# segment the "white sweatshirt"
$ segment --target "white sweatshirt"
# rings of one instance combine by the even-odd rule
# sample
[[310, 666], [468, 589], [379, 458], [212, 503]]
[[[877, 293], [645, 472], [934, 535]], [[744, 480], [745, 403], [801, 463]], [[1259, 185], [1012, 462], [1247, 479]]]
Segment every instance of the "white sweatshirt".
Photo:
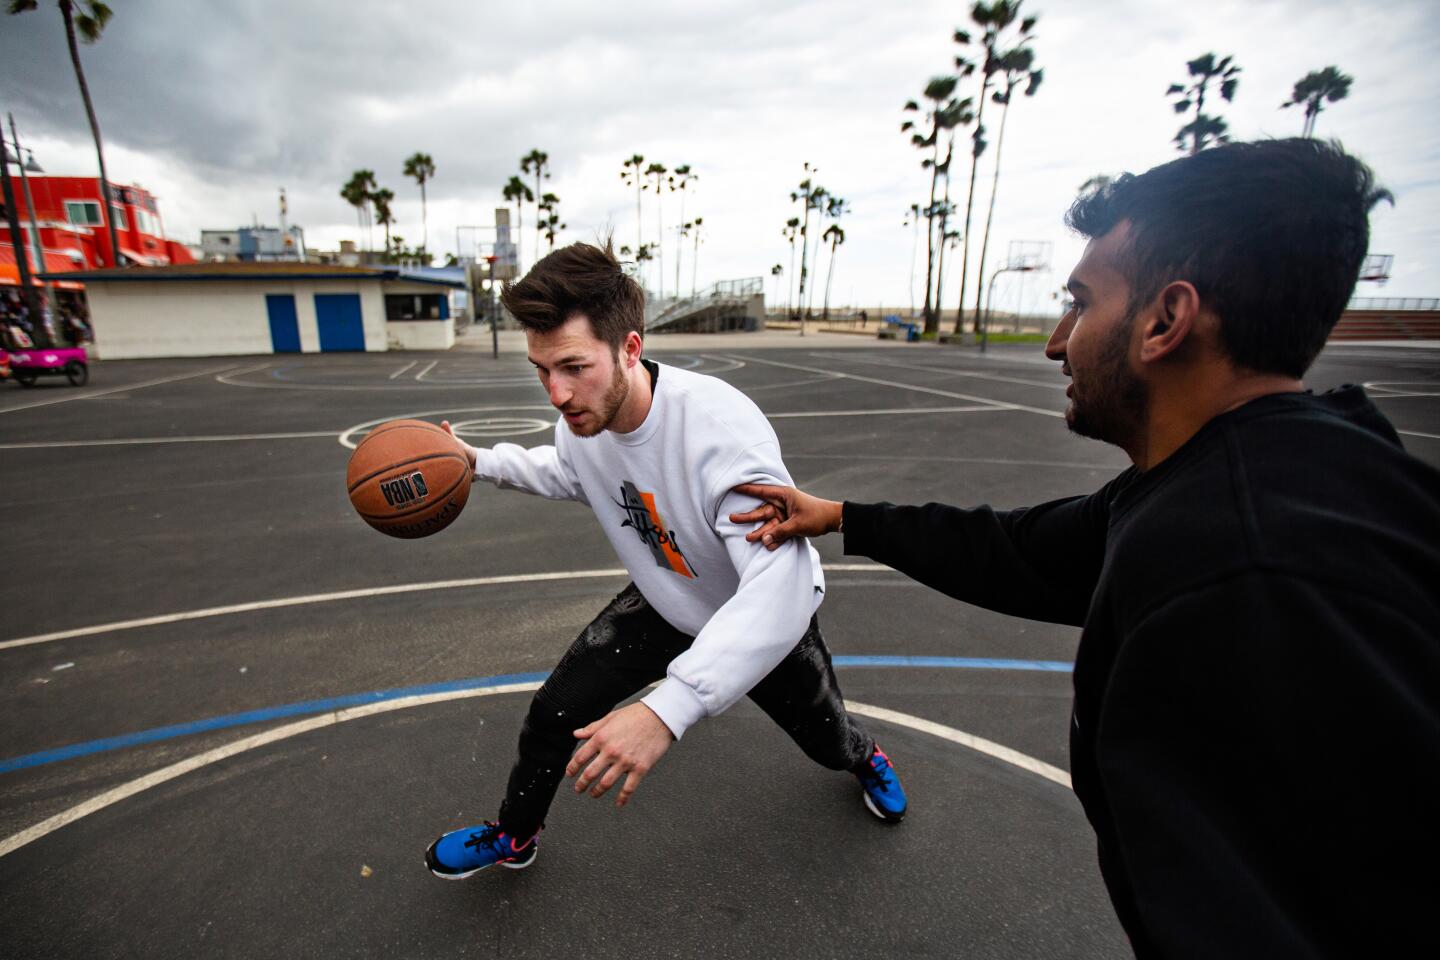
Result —
[[626, 435], [606, 430], [588, 439], [575, 436], [561, 418], [555, 429], [556, 444], [527, 449], [507, 442], [476, 451], [476, 478], [549, 498], [579, 500], [591, 507], [619, 557], [648, 603], [673, 627], [696, 638], [692, 646], [669, 664], [666, 679], [643, 699], [678, 738], [701, 717], [719, 714], [741, 698], [795, 647], [823, 597], [824, 581], [818, 554], [805, 539], [792, 540], [773, 552], [743, 539], [752, 526], [731, 524], [728, 513], [754, 508], [759, 501], [730, 492], [735, 485], [749, 481], [793, 486], [772, 427], [754, 403], [737, 389], [715, 378], [660, 364], [651, 408], [641, 426]]

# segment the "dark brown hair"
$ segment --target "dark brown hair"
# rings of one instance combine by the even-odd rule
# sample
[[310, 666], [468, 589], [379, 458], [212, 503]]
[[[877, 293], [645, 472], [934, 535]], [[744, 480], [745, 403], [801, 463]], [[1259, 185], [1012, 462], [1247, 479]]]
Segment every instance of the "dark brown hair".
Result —
[[630, 331], [644, 335], [644, 294], [642, 288], [624, 272], [607, 239], [604, 247], [583, 243], [575, 243], [554, 251], [538, 261], [521, 280], [506, 284], [501, 295], [502, 304], [526, 331], [548, 332], [560, 326], [577, 314], [586, 315], [596, 337], [618, 352]]

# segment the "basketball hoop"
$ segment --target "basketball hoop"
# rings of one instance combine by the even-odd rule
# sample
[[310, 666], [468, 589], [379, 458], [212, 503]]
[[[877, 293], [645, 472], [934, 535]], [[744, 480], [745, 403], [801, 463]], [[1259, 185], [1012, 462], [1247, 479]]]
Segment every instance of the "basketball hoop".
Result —
[[1375, 282], [1383, 285], [1390, 278], [1394, 255], [1376, 254], [1366, 255], [1361, 268], [1358, 280], [1366, 282]]

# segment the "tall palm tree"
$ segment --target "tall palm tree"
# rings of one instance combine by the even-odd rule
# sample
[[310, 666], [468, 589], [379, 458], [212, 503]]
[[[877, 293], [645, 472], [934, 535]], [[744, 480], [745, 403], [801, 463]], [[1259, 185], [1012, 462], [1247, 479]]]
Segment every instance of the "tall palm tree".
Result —
[[523, 211], [523, 203], [535, 201], [535, 195], [524, 182], [517, 176], [512, 176], [502, 190], [502, 197], [507, 201], [514, 201], [516, 205], [517, 217], [516, 227], [517, 269], [520, 258], [520, 245]]
[[657, 265], [657, 296], [663, 300], [663, 226], [662, 191], [668, 183], [673, 192], [673, 179], [668, 177], [668, 167], [658, 162], [653, 162], [645, 169], [644, 175], [649, 181], [642, 186], [642, 190], [653, 190], [656, 199], [657, 239], [652, 246]]
[[[993, 78], [998, 71], [1002, 48], [1008, 42], [1007, 31], [1018, 23], [1017, 48], [1030, 41], [1037, 17], [1020, 17], [1023, 0], [993, 0], [989, 3], [977, 2], [971, 11], [971, 19], [982, 31], [983, 59], [981, 65], [982, 84], [976, 114], [972, 145], [971, 169], [964, 224], [961, 239], [961, 274], [959, 306], [957, 310], [955, 332], [963, 332], [965, 323], [965, 301], [968, 284], [968, 248], [979, 160], [987, 145], [983, 120], [983, 113]], [[956, 66], [963, 71], [973, 71], [974, 63], [963, 55], [956, 58]], [[972, 39], [966, 31], [956, 31], [954, 39], [964, 49]], [[977, 282], [974, 324], [978, 333], [980, 288], [981, 284]]]
[[428, 154], [417, 152], [404, 161], [403, 175], [415, 179], [420, 189], [422, 197], [422, 240], [421, 249], [425, 251], [428, 247], [428, 218], [425, 183], [433, 177], [436, 169], [432, 158]]
[[[680, 224], [685, 225], [685, 201], [688, 184], [698, 180], [698, 175], [693, 173], [690, 165], [686, 164], [674, 168], [672, 178], [672, 191], [680, 191]], [[678, 298], [680, 287], [681, 265], [683, 254], [683, 230], [681, 235], [677, 237], [676, 273], [675, 286], [676, 295]]]
[[[350, 180], [341, 188], [340, 196], [357, 209], [357, 221], [360, 230], [364, 233], [369, 222], [370, 205], [377, 185], [373, 171], [364, 169], [354, 171]], [[366, 242], [366, 250], [372, 245]]]
[[385, 232], [385, 251], [388, 258], [391, 252], [391, 241], [390, 226], [395, 222], [392, 211], [391, 204], [395, 198], [393, 192], [387, 188], [377, 188], [370, 196], [370, 200], [373, 204], [375, 212], [375, 221], [383, 227]]
[[802, 203], [802, 222], [799, 234], [801, 242], [801, 267], [799, 277], [799, 290], [796, 305], [800, 314], [800, 333], [804, 336], [804, 323], [806, 307], [806, 285], [808, 277], [809, 227], [810, 210], [820, 210], [828, 193], [825, 188], [814, 182], [813, 176], [816, 170], [806, 161], [804, 167], [805, 177], [790, 194], [791, 203]]
[[778, 303], [778, 287], [779, 279], [784, 273], [784, 268], [782, 264], [777, 263], [771, 267], [771, 276], [776, 279], [772, 285], [772, 295], [774, 302]]
[[922, 218], [920, 204], [912, 203], [907, 210], [902, 226], [913, 226], [912, 257], [910, 271], [909, 293], [910, 299], [910, 316], [913, 320], [914, 313], [915, 299], [913, 287], [915, 276], [915, 266], [918, 250], [919, 223]]
[[703, 225], [703, 217], [697, 217], [691, 223], [694, 235], [693, 243], [692, 270], [692, 298], [695, 296], [698, 273], [698, 249], [701, 243], [701, 228]]
[[[58, 0], [58, 5], [63, 21], [69, 53], [86, 112], [96, 150], [100, 176], [103, 218], [107, 228], [113, 266], [120, 266], [120, 249], [111, 206], [112, 190], [106, 169], [101, 134], [80, 58], [77, 36], [86, 44], [95, 44], [113, 15], [111, 8], [98, 0], [83, 0], [78, 4], [80, 12], [76, 12], [77, 4], [71, 0]], [[13, 15], [36, 10], [39, 0], [9, 0], [8, 13]]]
[[537, 203], [537, 213], [540, 214], [539, 224], [548, 243], [548, 251], [553, 251], [555, 241], [558, 231], [566, 228], [566, 224], [561, 222], [558, 212], [559, 197], [554, 194], [546, 192]]
[[[849, 212], [849, 206], [848, 201], [838, 195], [830, 194], [825, 198], [823, 207], [819, 210], [820, 218], [817, 229], [822, 227], [826, 218], [830, 219], [833, 226], [844, 214]], [[818, 271], [819, 252], [825, 241], [832, 238], [831, 230], [822, 229], [816, 246], [816, 266]], [[828, 299], [829, 281], [827, 277], [826, 299], [824, 303], [828, 304]], [[832, 242], [831, 261], [834, 256], [834, 246]], [[828, 305], [824, 308], [828, 319]], [[840, 241], [843, 243], [843, 233]], [[829, 270], [833, 271], [833, 265]]]
[[984, 287], [986, 255], [997, 195], [1002, 151], [1008, 111], [1015, 92], [1023, 82], [1025, 96], [1033, 96], [1043, 79], [1043, 70], [1034, 66], [1034, 52], [1027, 46], [1019, 46], [1005, 53], [999, 58], [997, 74], [1001, 79], [1000, 85], [993, 96], [994, 101], [1002, 106], [1002, 117], [996, 144], [992, 188], [982, 242], [977, 277], [976, 318], [980, 317], [980, 295]]
[[793, 308], [795, 277], [794, 265], [795, 253], [795, 242], [800, 230], [801, 220], [797, 216], [788, 219], [782, 233], [791, 247], [789, 273], [790, 281], [787, 285], [787, 296], [786, 305], [787, 317], [791, 314]]
[[1318, 71], [1311, 71], [1295, 84], [1289, 101], [1282, 104], [1283, 108], [1304, 104], [1304, 125], [1302, 137], [1312, 138], [1316, 119], [1323, 109], [1322, 102], [1334, 103], [1347, 97], [1353, 78], [1332, 65]]
[[[936, 198], [939, 179], [943, 173], [947, 178], [947, 193], [950, 149], [942, 162], [940, 155], [941, 138], [958, 125], [969, 122], [971, 100], [953, 97], [961, 78], [954, 76], [933, 77], [924, 88], [924, 98], [931, 103], [925, 117], [929, 127], [928, 133], [921, 133], [916, 121], [906, 119], [901, 126], [901, 132], [911, 132], [911, 145], [930, 154], [922, 159], [922, 168], [930, 171], [930, 198], [925, 210], [927, 222], [927, 256], [926, 289], [923, 310], [926, 332], [938, 330], [939, 302], [931, 299], [935, 262], [934, 221], [937, 209]], [[912, 99], [902, 108], [908, 112], [920, 112], [920, 105]]]
[[1209, 83], [1219, 80], [1219, 94], [1227, 103], [1233, 100], [1241, 68], [1232, 64], [1232, 57], [1228, 56], [1218, 59], [1212, 52], [1187, 62], [1188, 74], [1196, 81], [1188, 87], [1180, 83], [1171, 84], [1166, 95], [1178, 97], [1173, 105], [1176, 114], [1184, 114], [1194, 106], [1195, 119], [1180, 128], [1173, 139], [1181, 153], [1186, 150], [1186, 137], [1190, 138], [1189, 154], [1194, 156], [1211, 143], [1224, 143], [1229, 141], [1226, 122], [1221, 117], [1208, 115], [1203, 111]]
[[845, 233], [838, 223], [832, 223], [823, 234], [821, 239], [830, 241], [832, 254], [829, 263], [822, 315], [824, 319], [828, 320], [828, 308], [836, 249], [845, 242]]
[[536, 220], [536, 227], [535, 260], [539, 259], [540, 242], [543, 234], [543, 225], [538, 204], [543, 192], [542, 180], [550, 178], [548, 153], [533, 148], [528, 154], [521, 158], [520, 165], [522, 173], [534, 175], [535, 181], [535, 188], [532, 194], [532, 202], [537, 203]]
[[643, 155], [636, 153], [622, 163], [622, 170], [620, 174], [623, 183], [627, 186], [634, 186], [636, 190], [637, 217], [636, 228], [636, 249], [638, 250], [643, 242], [641, 196], [644, 175], [642, 165], [644, 161]]

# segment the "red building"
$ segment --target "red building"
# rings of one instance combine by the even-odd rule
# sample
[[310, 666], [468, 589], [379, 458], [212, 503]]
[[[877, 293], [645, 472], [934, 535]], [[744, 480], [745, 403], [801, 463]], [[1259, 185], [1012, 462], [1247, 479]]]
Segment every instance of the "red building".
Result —
[[[26, 201], [24, 183], [19, 175], [10, 175], [22, 235], [21, 240], [33, 272], [54, 272], [134, 265], [161, 266], [194, 262], [194, 258], [183, 245], [167, 239], [154, 196], [141, 187], [112, 184], [108, 215], [102, 203], [99, 178], [49, 176], [41, 174], [28, 176], [30, 195], [34, 203], [34, 217], [44, 252], [44, 268], [38, 271], [33, 242], [30, 236], [32, 217]], [[19, 285], [14, 239], [4, 221], [0, 221], [0, 285]], [[106, 215], [114, 219], [119, 251], [112, 250], [105, 219]]]

